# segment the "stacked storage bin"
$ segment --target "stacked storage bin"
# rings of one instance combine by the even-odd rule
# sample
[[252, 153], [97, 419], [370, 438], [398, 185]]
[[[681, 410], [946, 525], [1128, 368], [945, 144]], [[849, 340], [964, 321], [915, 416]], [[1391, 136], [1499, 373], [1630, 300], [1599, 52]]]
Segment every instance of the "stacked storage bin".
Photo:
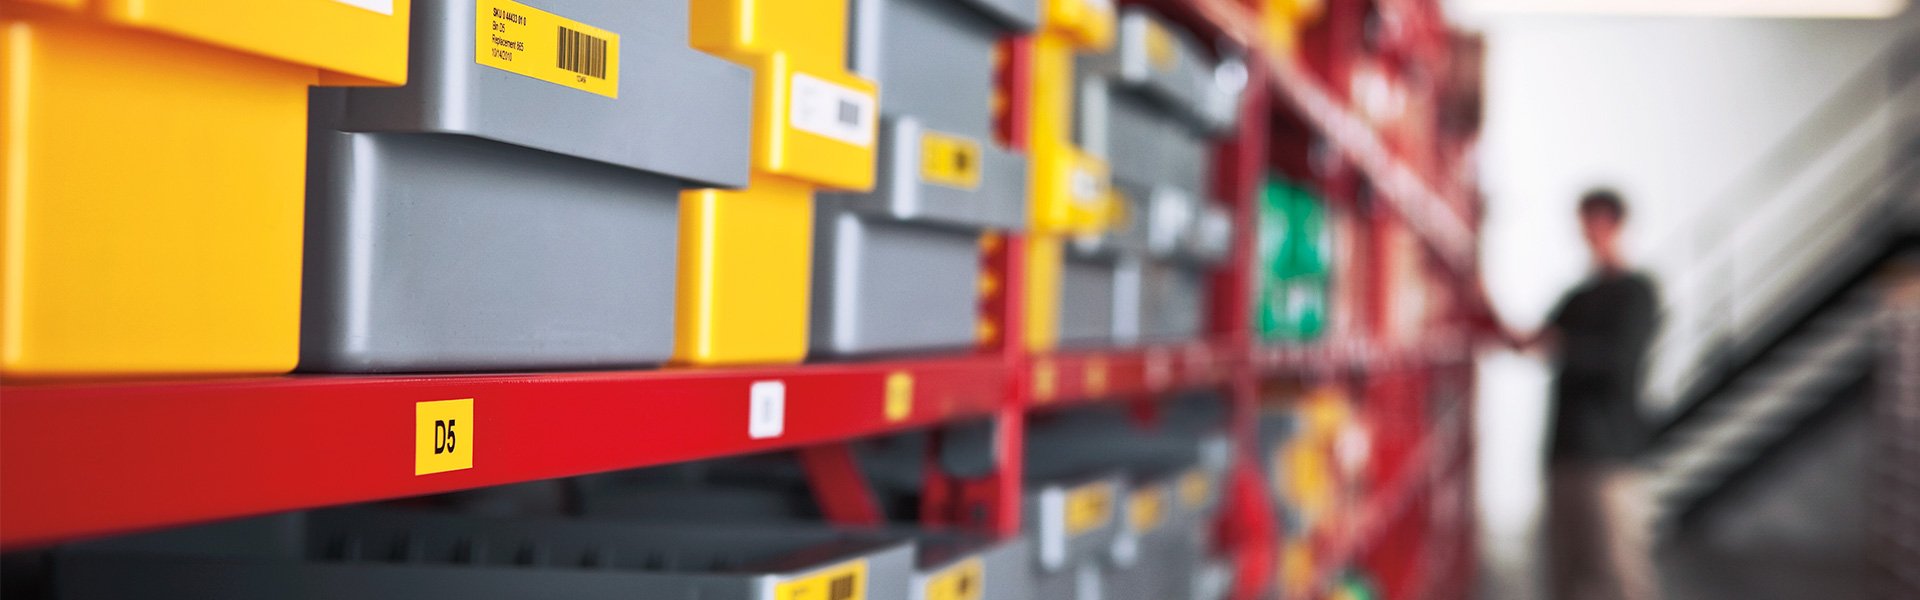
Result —
[[1069, 237], [1096, 235], [1114, 226], [1122, 207], [1112, 193], [1107, 162], [1076, 144], [1073, 132], [1075, 121], [1075, 58], [1077, 54], [1102, 52], [1112, 46], [1115, 17], [1111, 0], [1043, 0], [1040, 27], [1032, 38], [1032, 67], [1029, 103], [1030, 117], [1027, 145], [1031, 165], [1029, 234], [1026, 261], [1026, 346], [1033, 351], [1052, 351], [1062, 340], [1063, 332], [1074, 328], [1067, 321], [1108, 321], [1107, 308], [1100, 304], [1063, 306], [1062, 289], [1066, 278], [1062, 258]]
[[302, 369], [325, 371], [437, 371], [620, 367], [665, 362], [673, 352], [678, 200], [684, 188], [746, 185], [750, 83], [746, 70], [687, 47], [688, 3], [684, 0], [478, 0], [421, 0], [415, 5], [411, 81], [399, 89], [317, 89], [314, 96]]
[[[1042, 571], [1037, 584], [1043, 593], [1051, 589], [1078, 595], [1061, 597], [1152, 600], [1167, 599], [1218, 599], [1228, 586], [1225, 563], [1212, 555], [1211, 524], [1230, 454], [1222, 419], [1212, 418], [1218, 412], [1191, 408], [1219, 405], [1211, 397], [1172, 402], [1157, 431], [1141, 434], [1120, 410], [1093, 411], [1037, 426], [1028, 442], [1029, 465], [1037, 482], [1052, 482], [1056, 473], [1119, 473], [1119, 488], [1111, 503], [1116, 523], [1093, 564], [1074, 567], [1071, 577]], [[1051, 522], [1028, 523], [1044, 549]], [[1094, 504], [1098, 493], [1081, 492], [1087, 504]], [[1064, 497], [1070, 516], [1072, 497]]]
[[1063, 336], [1078, 342], [1131, 344], [1141, 341], [1186, 341], [1202, 334], [1208, 271], [1225, 258], [1231, 242], [1231, 221], [1224, 208], [1209, 199], [1212, 137], [1234, 125], [1239, 90], [1224, 83], [1199, 45], [1146, 9], [1131, 6], [1121, 15], [1116, 52], [1087, 59], [1086, 79], [1080, 87], [1080, 139], [1091, 152], [1110, 158], [1115, 189], [1125, 206], [1126, 228], [1106, 239], [1083, 240], [1070, 248], [1063, 298], [1066, 306], [1111, 305], [1110, 321], [1074, 320]]
[[1308, 190], [1287, 183], [1275, 177], [1266, 183], [1259, 206], [1260, 237], [1258, 262], [1256, 266], [1256, 326], [1262, 341], [1301, 343], [1317, 340], [1325, 333], [1330, 302], [1333, 241], [1325, 203]]
[[913, 543], [893, 535], [844, 533], [819, 527], [692, 527], [558, 519], [497, 519], [352, 510], [338, 510], [219, 526], [214, 546], [193, 543], [191, 530], [162, 534], [172, 538], [72, 550], [58, 557], [56, 588], [73, 600], [119, 598], [414, 598], [448, 596], [481, 599], [584, 598], [682, 600], [845, 599], [910, 600]]
[[6, 233], [0, 259], [0, 377], [286, 372], [295, 366], [298, 348], [308, 88], [313, 85], [398, 85], [406, 80], [408, 0], [286, 0], [275, 2], [184, 0], [0, 0], [0, 121], [0, 208]]
[[1026, 206], [1026, 161], [994, 142], [995, 106], [1004, 106], [1004, 97], [996, 88], [996, 49], [1002, 37], [1032, 30], [1038, 19], [1036, 0], [858, 0], [853, 22], [854, 70], [882, 87], [875, 190], [864, 194], [825, 194], [818, 205], [811, 347], [815, 352], [835, 355], [964, 347], [975, 341], [981, 266], [979, 239], [985, 230], [1021, 228]]
[[847, 72], [848, 0], [702, 0], [693, 2], [692, 44], [754, 70], [750, 187], [742, 191], [702, 190], [687, 192], [682, 208], [676, 361], [693, 364], [727, 364], [800, 361], [807, 353], [815, 191], [821, 189], [867, 191], [873, 187], [878, 115], [874, 83]]
[[[769, 456], [688, 464], [579, 478], [571, 481], [580, 512], [589, 517], [679, 524], [710, 523], [723, 525], [764, 524], [777, 528], [821, 520], [804, 475], [792, 463]], [[1025, 539], [996, 540], [955, 532], [941, 532], [896, 525], [880, 530], [885, 534], [913, 540], [917, 549], [911, 587], [913, 600], [1027, 600], [1032, 586]], [[895, 477], [878, 477], [884, 491], [890, 482], [896, 488], [905, 483], [907, 473], [896, 473]], [[912, 444], [899, 444], [900, 449], [914, 448]], [[909, 458], [905, 453], [887, 459]]]

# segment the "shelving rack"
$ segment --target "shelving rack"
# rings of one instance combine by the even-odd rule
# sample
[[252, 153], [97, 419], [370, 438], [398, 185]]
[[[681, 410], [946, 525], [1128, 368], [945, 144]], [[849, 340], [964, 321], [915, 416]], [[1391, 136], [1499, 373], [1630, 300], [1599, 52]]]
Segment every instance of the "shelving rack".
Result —
[[[1343, 338], [1303, 347], [1262, 346], [1251, 333], [1253, 235], [1237, 235], [1228, 268], [1215, 275], [1210, 336], [1193, 344], [1029, 354], [1018, 341], [1023, 322], [1022, 236], [1000, 237], [984, 257], [995, 284], [981, 308], [990, 338], [975, 352], [938, 356], [752, 368], [668, 369], [618, 372], [412, 376], [296, 376], [201, 380], [6, 383], [0, 391], [0, 550], [29, 549], [76, 539], [271, 512], [387, 499], [773, 450], [798, 449], [828, 516], [850, 524], [879, 520], [847, 447], [854, 440], [908, 429], [992, 425], [997, 467], [983, 478], [930, 480], [925, 520], [1008, 535], [1019, 532], [1023, 422], [1026, 413], [1097, 402], [1147, 402], [1165, 392], [1208, 387], [1227, 391], [1238, 455], [1219, 529], [1237, 564], [1234, 598], [1254, 598], [1273, 591], [1280, 525], [1270, 513], [1267, 481], [1253, 458], [1261, 382], [1272, 378], [1344, 379], [1371, 393], [1383, 379], [1417, 386], [1448, 369], [1459, 386], [1471, 386], [1470, 347], [1459, 333], [1438, 332], [1414, 344]], [[1250, 71], [1241, 129], [1219, 147], [1216, 195], [1231, 202], [1237, 232], [1254, 231], [1255, 196], [1270, 162], [1270, 122], [1278, 112], [1291, 115], [1341, 154], [1456, 281], [1471, 281], [1477, 235], [1465, 209], [1467, 188], [1450, 169], [1422, 170], [1399, 159], [1373, 130], [1291, 53], [1264, 40], [1255, 11], [1232, 0], [1148, 1], [1172, 18], [1245, 49]], [[1461, 399], [1392, 444], [1403, 449], [1344, 527], [1307, 533], [1326, 557], [1308, 589], [1289, 593], [1318, 598], [1344, 569], [1361, 564], [1377, 567], [1392, 598], [1463, 597], [1471, 564], [1469, 446], [1470, 404]], [[416, 403], [472, 398], [474, 414], [462, 433], [474, 456], [472, 468], [415, 475]], [[1002, 134], [1020, 140], [1024, 107], [1013, 106]], [[1006, 42], [1011, 65], [1023, 64], [1025, 41]], [[1416, 5], [1427, 0], [1382, 0], [1381, 5]], [[1009, 68], [1012, 87], [1026, 75]]]

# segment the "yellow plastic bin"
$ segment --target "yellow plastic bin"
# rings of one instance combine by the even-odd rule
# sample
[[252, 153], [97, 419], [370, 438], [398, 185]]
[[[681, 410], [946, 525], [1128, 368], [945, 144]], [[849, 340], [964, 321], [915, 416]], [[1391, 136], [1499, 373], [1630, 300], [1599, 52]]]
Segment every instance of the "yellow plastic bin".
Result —
[[695, 0], [692, 5], [692, 46], [754, 70], [752, 172], [749, 187], [743, 190], [698, 189], [682, 195], [675, 361], [698, 365], [799, 362], [807, 352], [814, 192], [818, 189], [865, 191], [873, 188], [877, 118], [876, 85], [849, 72], [846, 57], [848, 0]]
[[409, 0], [0, 0], [0, 190], [0, 377], [39, 377], [286, 372], [297, 361], [308, 91], [310, 85], [390, 85], [405, 81]]
[[1036, 352], [1056, 348], [1060, 338], [1062, 259], [1066, 240], [1072, 236], [1097, 233], [1113, 226], [1120, 216], [1120, 202], [1112, 193], [1107, 163], [1073, 144], [1074, 56], [1079, 53], [1104, 51], [1112, 47], [1116, 18], [1112, 0], [1043, 0], [1041, 24], [1032, 41], [1032, 73], [1028, 148], [1032, 167], [1030, 191], [1031, 234], [1028, 246], [1027, 346]]

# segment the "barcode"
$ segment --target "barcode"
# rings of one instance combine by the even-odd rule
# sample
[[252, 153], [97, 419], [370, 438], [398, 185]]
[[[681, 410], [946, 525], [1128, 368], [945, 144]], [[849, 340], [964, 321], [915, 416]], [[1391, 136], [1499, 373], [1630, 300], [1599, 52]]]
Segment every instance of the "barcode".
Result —
[[841, 99], [838, 103], [838, 119], [842, 124], [850, 126], [858, 126], [862, 124], [861, 111], [861, 107], [858, 103], [845, 99]]
[[563, 27], [558, 27], [558, 68], [592, 77], [604, 79], [606, 75], [607, 59], [607, 41], [602, 39]]
[[852, 600], [855, 596], [855, 575], [845, 575], [835, 579], [831, 582], [828, 596], [828, 600]]

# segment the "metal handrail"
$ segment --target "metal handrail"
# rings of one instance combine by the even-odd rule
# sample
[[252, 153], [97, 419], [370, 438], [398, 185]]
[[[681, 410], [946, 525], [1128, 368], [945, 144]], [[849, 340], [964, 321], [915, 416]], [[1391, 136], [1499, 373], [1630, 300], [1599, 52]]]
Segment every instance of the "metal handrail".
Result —
[[[1669, 408], [1683, 408], [1683, 396], [1702, 380], [1716, 351], [1747, 340], [1737, 339], [1742, 319], [1760, 320], [1750, 296], [1757, 290], [1784, 296], [1791, 272], [1762, 272], [1746, 277], [1753, 265], [1776, 266], [1788, 258], [1787, 249], [1804, 251], [1872, 216], [1877, 194], [1909, 165], [1894, 163], [1840, 182], [1864, 156], [1880, 149], [1898, 157], [1899, 149], [1880, 147], [1905, 141], [1872, 137], [1838, 163], [1822, 163], [1835, 149], [1856, 141], [1863, 127], [1883, 119], [1896, 128], [1904, 110], [1920, 106], [1920, 79], [1912, 71], [1920, 53], [1920, 32], [1904, 35], [1880, 51], [1760, 157], [1727, 191], [1683, 221], [1683, 233], [1662, 244], [1655, 256], [1686, 257], [1668, 272], [1672, 289], [1696, 293], [1668, 295], [1687, 299], [1691, 307], [1669, 301], [1663, 309], [1670, 320], [1655, 343], [1650, 365], [1658, 367]], [[1812, 176], [1819, 178], [1814, 190], [1848, 190], [1844, 193], [1781, 193]], [[1844, 250], [1844, 240], [1820, 249], [1831, 254]], [[1759, 298], [1769, 311], [1783, 298]], [[1768, 240], [1763, 246], [1741, 243], [1755, 238]], [[1749, 231], [1761, 225], [1774, 225], [1764, 231]], [[1868, 131], [1879, 137], [1891, 132]], [[1843, 224], [1834, 220], [1852, 216]]]

